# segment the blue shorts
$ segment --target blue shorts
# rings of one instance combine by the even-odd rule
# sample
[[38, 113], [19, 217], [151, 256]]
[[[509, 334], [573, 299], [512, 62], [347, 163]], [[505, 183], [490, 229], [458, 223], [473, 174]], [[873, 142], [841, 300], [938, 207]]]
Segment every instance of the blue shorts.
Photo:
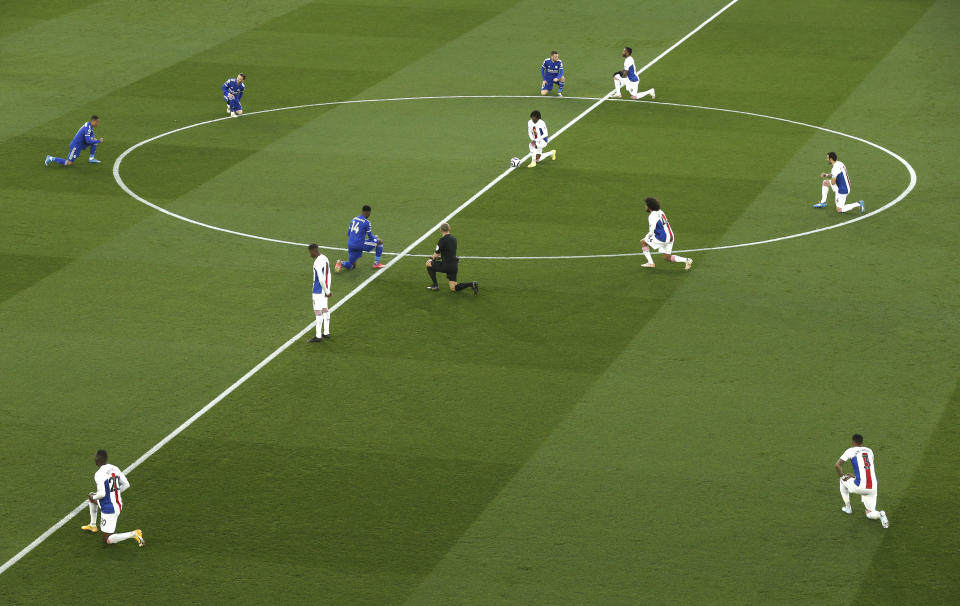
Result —
[[231, 99], [224, 98], [225, 101], [229, 107], [231, 112], [242, 111], [242, 106], [239, 99], [235, 98], [231, 100]]
[[84, 142], [78, 142], [72, 141], [70, 145], [69, 151], [66, 159], [71, 162], [75, 161], [81, 151], [90, 147], [95, 151], [95, 146], [89, 146]]
[[542, 86], [541, 90], [551, 91], [555, 83], [559, 85], [559, 82], [554, 82], [552, 81], [552, 77], [556, 77], [558, 78], [561, 76], [551, 76], [550, 80], [547, 80], [546, 84]]
[[375, 250], [378, 245], [375, 241], [366, 242], [361, 249], [348, 248], [348, 260], [351, 264], [355, 264], [361, 257], [364, 252], [370, 252]]

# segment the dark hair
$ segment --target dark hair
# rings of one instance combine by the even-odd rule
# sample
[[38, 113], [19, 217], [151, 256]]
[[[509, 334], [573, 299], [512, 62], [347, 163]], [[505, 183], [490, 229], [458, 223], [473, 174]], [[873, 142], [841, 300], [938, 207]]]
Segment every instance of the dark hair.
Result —
[[318, 250], [319, 246], [315, 243], [312, 243], [308, 245], [308, 250]]
[[99, 116], [95, 115], [92, 115], [90, 119], [90, 121], [94, 121], [99, 120]]
[[628, 53], [628, 54], [632, 55], [632, 48], [630, 47], [624, 47], [624, 51], [625, 49]]
[[837, 155], [836, 153], [831, 151], [832, 152], [828, 152], [827, 156], [831, 159], [835, 161], [837, 161]]
[[653, 211], [657, 211], [661, 209], [661, 205], [657, 199], [653, 197], [649, 197], [645, 199], [645, 201], [647, 208]]
[[365, 205], [362, 207], [362, 211], [364, 212], [368, 212], [372, 210], [370, 206], [369, 205]]
[[550, 52], [551, 56], [555, 54], [558, 55], [559, 55], [559, 52], [556, 50], [554, 50]]
[[238, 76], [244, 78], [245, 81], [247, 77], [245, 73], [239, 73]]
[[108, 456], [107, 455], [107, 451], [103, 449], [99, 449], [96, 453], [97, 457], [101, 457], [105, 460], [107, 460]]
[[863, 438], [861, 434], [855, 433], [853, 435], [851, 439], [853, 443], [859, 444], [863, 444]]
[[541, 113], [537, 110], [531, 111], [530, 118], [536, 121], [541, 119]]

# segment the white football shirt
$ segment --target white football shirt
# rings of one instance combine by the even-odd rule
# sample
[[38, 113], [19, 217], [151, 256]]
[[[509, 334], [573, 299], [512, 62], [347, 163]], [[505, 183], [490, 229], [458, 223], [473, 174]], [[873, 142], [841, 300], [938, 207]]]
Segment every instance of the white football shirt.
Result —
[[874, 457], [873, 451], [869, 448], [861, 446], [855, 446], [847, 449], [840, 457], [842, 461], [850, 461], [854, 471], [855, 484], [859, 487], [869, 490], [877, 488], [877, 477], [875, 472]]
[[312, 293], [315, 295], [323, 294], [328, 296], [330, 292], [330, 281], [329, 260], [325, 255], [321, 254], [315, 260], [312, 269], [313, 286]]
[[636, 74], [635, 62], [632, 56], [625, 57], [623, 69], [627, 76], [629, 80], [635, 82], [640, 80]]
[[528, 121], [528, 135], [531, 141], [535, 141], [539, 139], [548, 140], [548, 131], [544, 120], [540, 119], [538, 122], [534, 123], [532, 119]]
[[850, 190], [850, 182], [846, 167], [844, 163], [840, 161], [837, 161], [832, 164], [831, 175], [836, 178], [837, 193], [842, 194], [849, 194]]
[[121, 492], [127, 489], [130, 485], [127, 479], [121, 470], [116, 466], [108, 463], [101, 466], [95, 474], [94, 480], [97, 487], [97, 494], [105, 494], [99, 501], [101, 512], [105, 514], [119, 514], [122, 508]]
[[674, 236], [672, 229], [666, 216], [662, 210], [650, 212], [648, 217], [649, 227], [648, 237], [652, 235], [660, 242], [674, 242]]

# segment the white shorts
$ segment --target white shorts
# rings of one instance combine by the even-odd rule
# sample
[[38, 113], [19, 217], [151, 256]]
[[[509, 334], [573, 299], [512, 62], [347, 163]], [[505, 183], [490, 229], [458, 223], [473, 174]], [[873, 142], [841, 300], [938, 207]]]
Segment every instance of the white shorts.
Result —
[[869, 511], [876, 511], [877, 488], [867, 489], [859, 487], [855, 484], [855, 478], [849, 478], [846, 480], [841, 480], [841, 484], [852, 494], [860, 495], [864, 507]]
[[659, 241], [652, 234], [645, 237], [644, 240], [649, 246], [655, 250], [664, 254], [671, 254], [674, 241], [666, 242]]
[[835, 196], [835, 205], [838, 207], [842, 207], [846, 202], [847, 196], [850, 194], [842, 194], [836, 193], [836, 190], [834, 190]]
[[630, 81], [629, 78], [625, 78], [617, 75], [615, 77], [615, 83], [618, 82], [617, 86], [624, 85], [626, 88], [628, 93], [635, 97], [638, 94], [639, 86], [639, 80], [635, 81]]
[[317, 312], [328, 309], [328, 297], [322, 294], [313, 294], [313, 305], [315, 312]]
[[543, 139], [539, 139], [530, 141], [529, 146], [531, 153], [535, 154], [541, 152], [546, 146], [548, 142]]
[[100, 527], [101, 532], [104, 533], [111, 534], [115, 532], [118, 519], [120, 514], [119, 513], [109, 514], [101, 512]]

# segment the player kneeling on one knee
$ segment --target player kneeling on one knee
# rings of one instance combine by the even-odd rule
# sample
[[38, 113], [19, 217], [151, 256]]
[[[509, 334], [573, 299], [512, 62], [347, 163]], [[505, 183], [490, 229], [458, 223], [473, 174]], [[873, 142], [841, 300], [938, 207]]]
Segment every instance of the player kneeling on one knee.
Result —
[[433, 283], [426, 288], [434, 291], [439, 290], [436, 274], [440, 272], [446, 274], [451, 292], [459, 291], [468, 288], [472, 288], [475, 295], [478, 294], [478, 281], [457, 283], [458, 264], [459, 260], [456, 255], [457, 247], [457, 239], [450, 234], [450, 225], [442, 222], [440, 229], [442, 235], [437, 244], [434, 252], [426, 262], [426, 269]]
[[90, 524], [82, 527], [82, 529], [93, 533], [97, 532], [97, 517], [98, 511], [100, 516], [99, 530], [106, 544], [113, 544], [130, 539], [135, 539], [139, 547], [144, 545], [143, 532], [139, 529], [128, 532], [116, 533], [116, 525], [123, 506], [121, 494], [129, 488], [130, 484], [125, 475], [117, 466], [108, 463], [107, 451], [100, 449], [95, 456], [95, 463], [98, 468], [94, 478], [97, 492], [88, 493], [88, 503], [90, 515]]
[[663, 253], [666, 260], [672, 262], [685, 263], [685, 269], [689, 270], [692, 265], [692, 259], [671, 254], [674, 241], [674, 234], [671, 226], [657, 199], [652, 197], [645, 198], [646, 210], [648, 214], [649, 231], [644, 237], [641, 243], [642, 252], [647, 262], [641, 266], [649, 269], [655, 266], [650, 252], [651, 248]]

